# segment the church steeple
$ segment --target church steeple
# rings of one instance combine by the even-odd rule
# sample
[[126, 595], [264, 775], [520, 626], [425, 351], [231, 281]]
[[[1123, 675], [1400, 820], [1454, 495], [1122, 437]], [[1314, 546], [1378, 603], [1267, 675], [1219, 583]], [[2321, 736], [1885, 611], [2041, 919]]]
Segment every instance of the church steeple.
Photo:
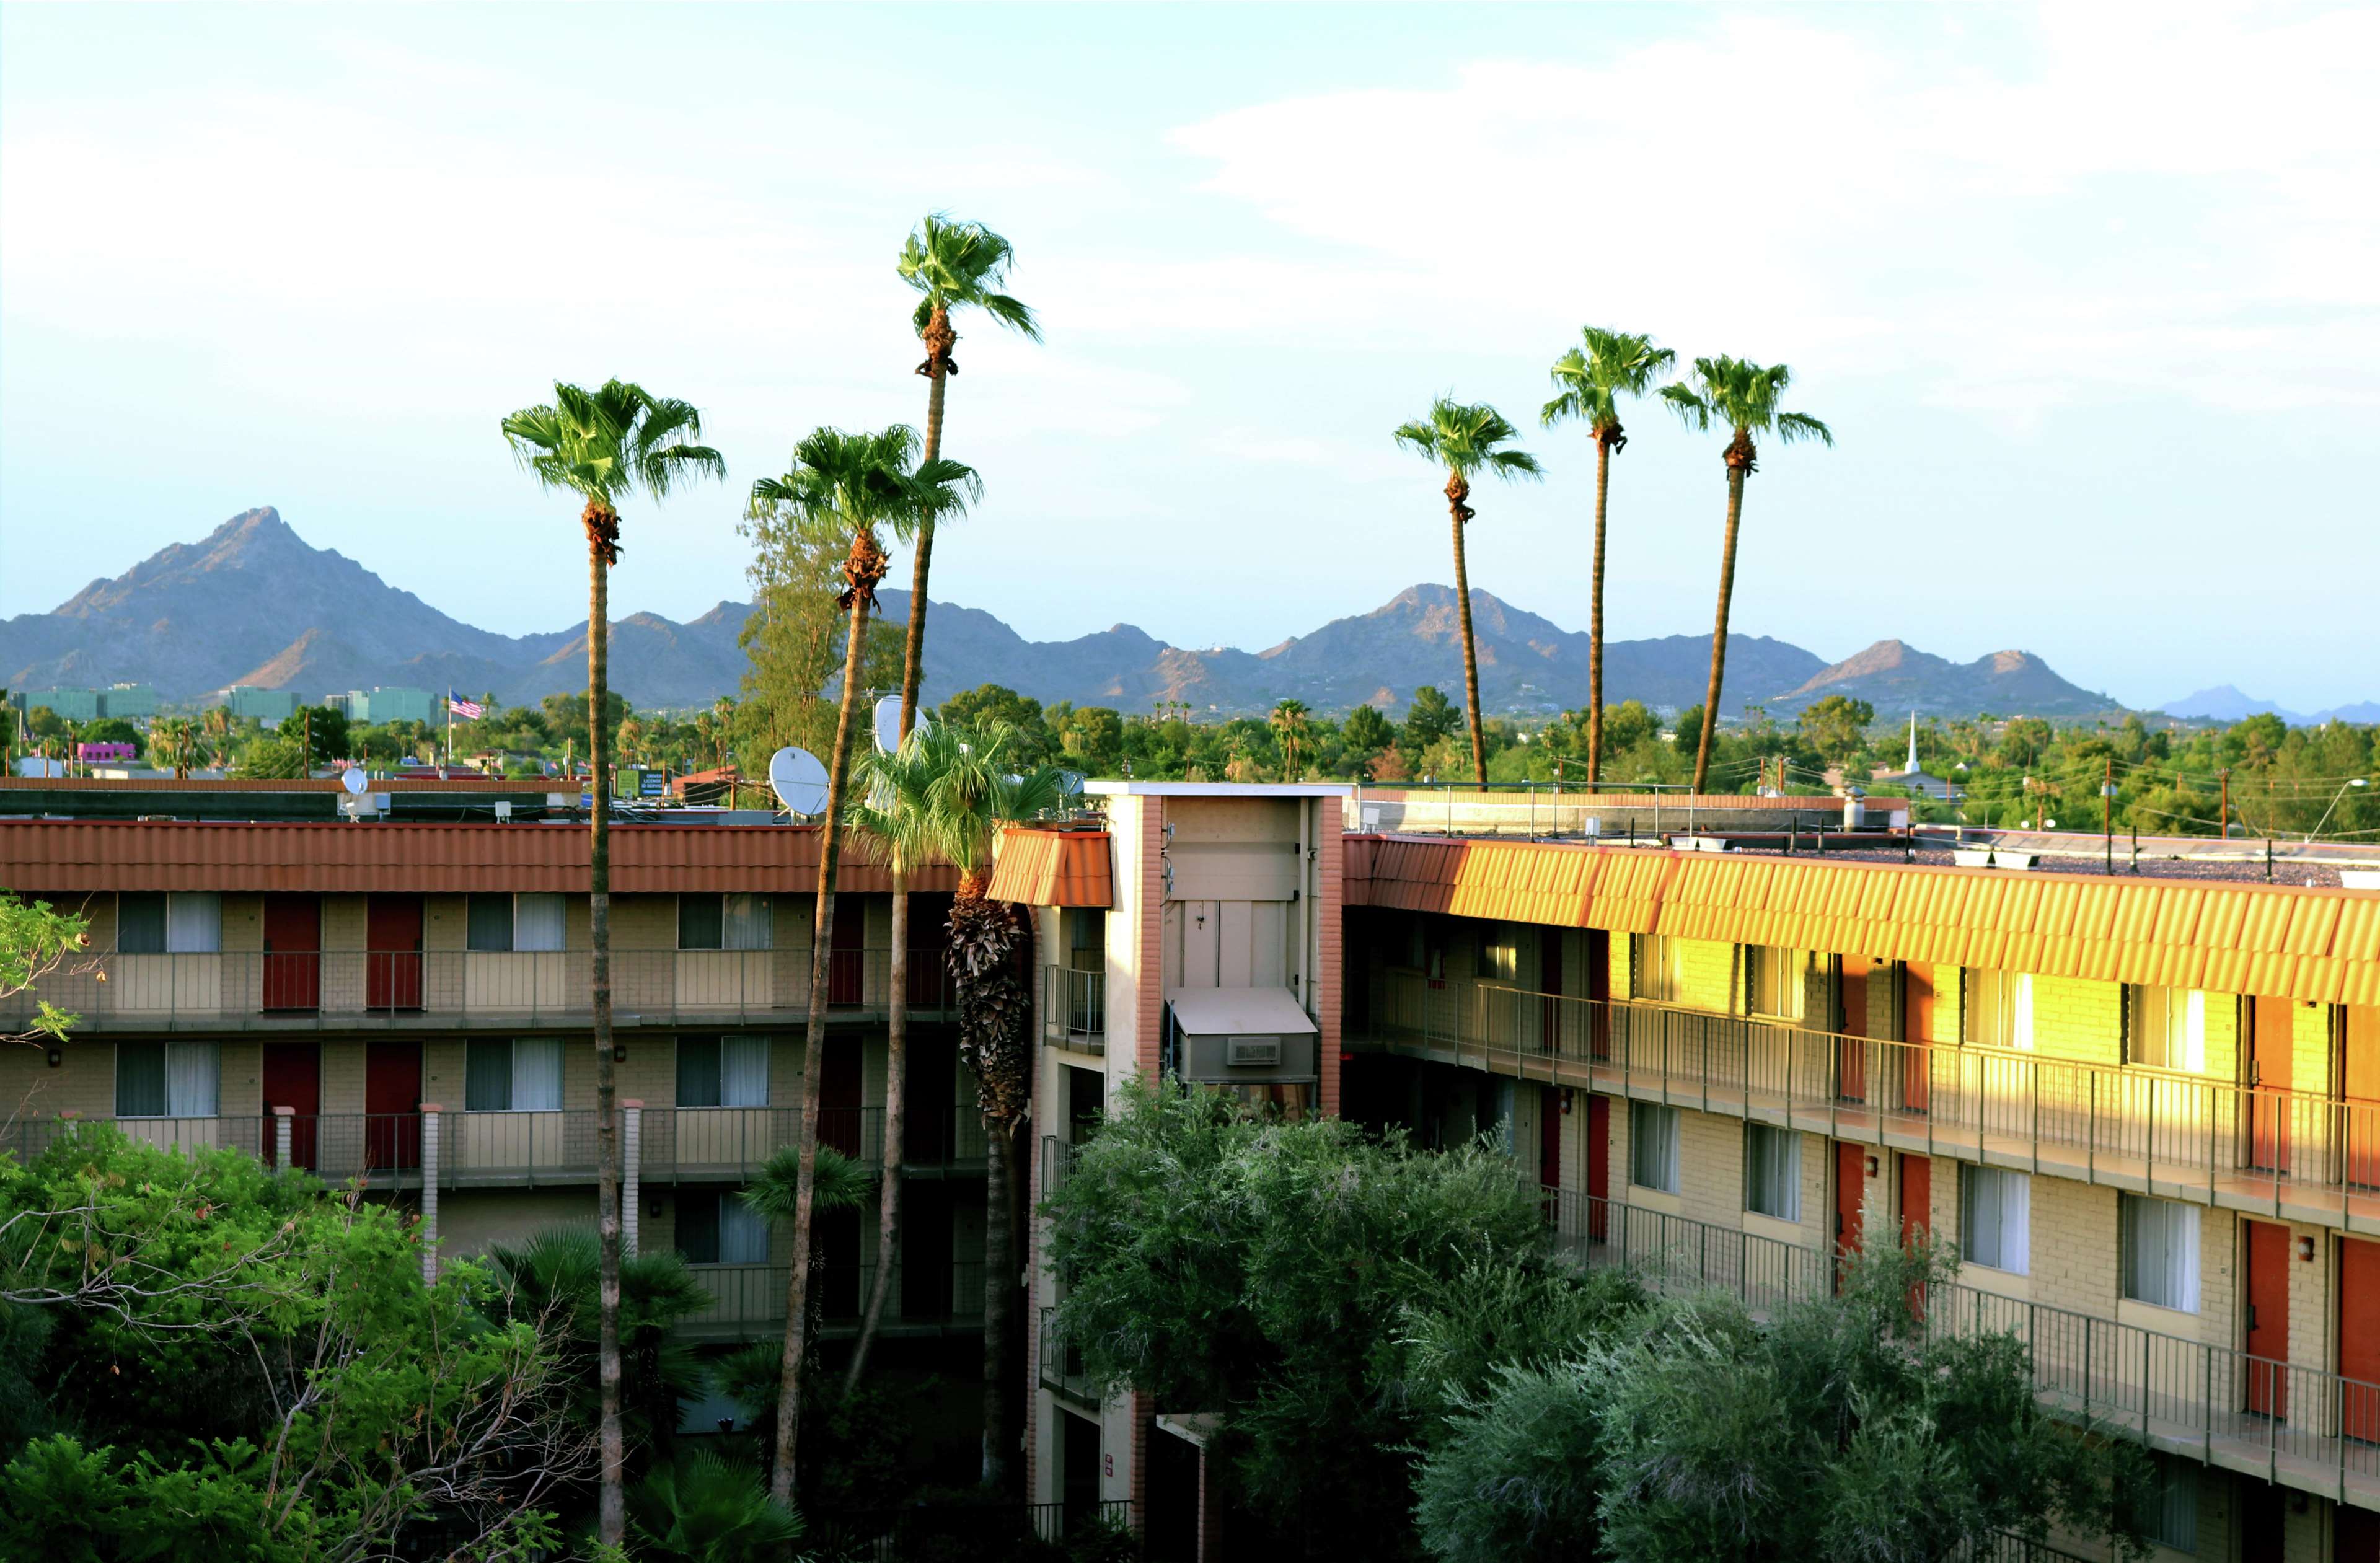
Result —
[[1916, 736], [1916, 714], [1912, 709], [1910, 719], [1909, 742], [1907, 762], [1905, 768], [1906, 772], [1914, 773], [1919, 769]]

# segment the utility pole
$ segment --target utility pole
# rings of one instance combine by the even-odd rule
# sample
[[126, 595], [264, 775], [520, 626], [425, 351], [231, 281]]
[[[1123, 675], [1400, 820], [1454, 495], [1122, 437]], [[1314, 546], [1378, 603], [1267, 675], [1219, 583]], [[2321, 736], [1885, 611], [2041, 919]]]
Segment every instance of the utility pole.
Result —
[[2104, 763], [2103, 797], [2103, 830], [2106, 852], [2106, 873], [2112, 877], [2112, 804], [2116, 792], [2112, 778], [2112, 757], [2103, 757]]
[[2228, 842], [2228, 801], [2229, 767], [2218, 769], [2218, 775], [2221, 784], [2221, 800], [2217, 836]]
[[302, 745], [301, 775], [310, 779], [312, 765], [310, 737], [310, 708], [301, 715], [301, 741]]

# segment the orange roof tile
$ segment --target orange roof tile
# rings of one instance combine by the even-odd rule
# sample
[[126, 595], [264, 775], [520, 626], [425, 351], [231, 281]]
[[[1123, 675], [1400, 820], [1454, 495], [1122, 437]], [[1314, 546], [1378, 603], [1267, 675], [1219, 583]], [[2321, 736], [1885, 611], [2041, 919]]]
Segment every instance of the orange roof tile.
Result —
[[1113, 903], [1111, 860], [1108, 832], [1103, 830], [1057, 830], [1011, 825], [1003, 830], [997, 843], [993, 874], [987, 893], [992, 899], [1039, 906], [1110, 907]]

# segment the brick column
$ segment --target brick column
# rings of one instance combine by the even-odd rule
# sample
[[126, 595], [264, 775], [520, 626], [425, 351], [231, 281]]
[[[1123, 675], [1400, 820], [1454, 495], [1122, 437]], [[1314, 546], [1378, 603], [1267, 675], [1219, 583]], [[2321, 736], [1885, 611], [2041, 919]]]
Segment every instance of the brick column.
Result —
[[274, 1167], [285, 1170], [291, 1164], [294, 1109], [286, 1106], [275, 1106], [272, 1109], [274, 1119]]
[[621, 1202], [623, 1252], [632, 1257], [638, 1253], [638, 1237], [641, 1117], [644, 1105], [640, 1099], [624, 1099], [621, 1103], [623, 1121]]
[[438, 1207], [441, 1106], [424, 1101], [419, 1107], [421, 1136], [420, 1169], [422, 1176], [421, 1217], [422, 1271], [425, 1283], [434, 1283], [437, 1278]]

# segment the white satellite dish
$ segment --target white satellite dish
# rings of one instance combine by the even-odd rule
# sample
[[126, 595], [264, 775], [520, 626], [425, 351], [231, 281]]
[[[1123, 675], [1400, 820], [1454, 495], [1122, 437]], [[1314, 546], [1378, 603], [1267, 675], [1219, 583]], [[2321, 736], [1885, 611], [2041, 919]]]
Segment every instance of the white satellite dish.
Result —
[[889, 815], [894, 807], [896, 799], [892, 786], [880, 776], [872, 782], [866, 803], [868, 809], [879, 815]]
[[[899, 746], [899, 721], [902, 701], [900, 696], [886, 696], [879, 699], [874, 709], [872, 735], [877, 751], [883, 753], [896, 753]], [[912, 733], [921, 734], [929, 729], [930, 722], [921, 710], [914, 720]]]
[[368, 777], [360, 768], [350, 768], [342, 772], [342, 785], [348, 794], [359, 795], [365, 792], [369, 784]]
[[1078, 795], [1083, 792], [1086, 779], [1083, 773], [1072, 770], [1061, 770], [1060, 775], [1062, 792], [1068, 796]]
[[819, 759], [807, 750], [790, 746], [777, 750], [770, 758], [769, 772], [771, 786], [781, 804], [795, 815], [815, 815], [824, 810], [828, 787], [828, 771]]

